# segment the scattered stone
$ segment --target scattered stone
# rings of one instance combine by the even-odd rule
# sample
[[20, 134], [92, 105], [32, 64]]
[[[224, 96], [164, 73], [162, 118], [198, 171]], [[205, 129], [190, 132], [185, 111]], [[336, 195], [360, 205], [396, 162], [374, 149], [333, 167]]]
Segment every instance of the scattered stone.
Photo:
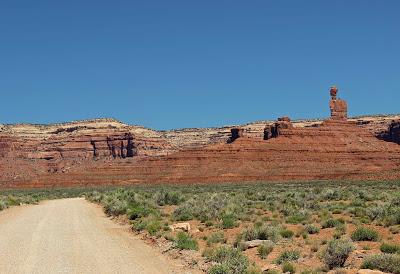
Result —
[[253, 241], [240, 242], [239, 245], [240, 246], [242, 250], [246, 250], [252, 248], [254, 248], [260, 246], [264, 244], [275, 244], [272, 241], [268, 240], [251, 240]]
[[169, 226], [172, 231], [179, 230], [180, 230], [188, 232], [191, 230], [190, 224], [188, 223], [175, 223], [177, 224], [173, 224]]

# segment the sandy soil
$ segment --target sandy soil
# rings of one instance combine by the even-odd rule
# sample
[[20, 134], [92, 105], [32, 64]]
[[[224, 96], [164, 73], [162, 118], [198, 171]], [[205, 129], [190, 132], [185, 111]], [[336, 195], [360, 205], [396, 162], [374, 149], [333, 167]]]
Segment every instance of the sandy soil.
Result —
[[100, 207], [89, 203], [82, 198], [47, 201], [37, 205], [16, 207], [0, 212], [0, 273], [122, 273], [155, 274], [190, 273], [165, 257], [158, 251], [148, 246], [130, 232], [128, 228], [115, 223], [104, 215]]

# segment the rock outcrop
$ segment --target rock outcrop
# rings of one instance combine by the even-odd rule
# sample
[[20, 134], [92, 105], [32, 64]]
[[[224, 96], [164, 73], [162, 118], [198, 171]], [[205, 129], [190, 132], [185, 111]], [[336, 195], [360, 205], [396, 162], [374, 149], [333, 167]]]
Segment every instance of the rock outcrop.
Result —
[[278, 121], [272, 125], [267, 125], [264, 130], [264, 140], [268, 140], [272, 138], [276, 138], [280, 135], [281, 135], [282, 130], [294, 128], [292, 123], [291, 122], [290, 118], [285, 116], [285, 117], [278, 118]]
[[387, 129], [388, 130], [383, 130], [377, 137], [383, 140], [400, 144], [400, 120], [393, 120], [389, 125]]
[[287, 117], [280, 118], [276, 121], [261, 121], [245, 125], [216, 128], [157, 131], [138, 126], [126, 125], [111, 119], [102, 119], [50, 125], [0, 125], [0, 187], [11, 187], [81, 186], [103, 184], [170, 183], [246, 182], [253, 181], [341, 179], [400, 179], [399, 116], [387, 116], [347, 118], [347, 102], [337, 98], [337, 89], [332, 88], [330, 105], [331, 117], [326, 120], [292, 121]]
[[331, 98], [330, 103], [331, 119], [338, 120], [347, 120], [347, 102], [343, 100], [337, 98], [338, 89], [334, 86], [330, 88], [330, 92]]

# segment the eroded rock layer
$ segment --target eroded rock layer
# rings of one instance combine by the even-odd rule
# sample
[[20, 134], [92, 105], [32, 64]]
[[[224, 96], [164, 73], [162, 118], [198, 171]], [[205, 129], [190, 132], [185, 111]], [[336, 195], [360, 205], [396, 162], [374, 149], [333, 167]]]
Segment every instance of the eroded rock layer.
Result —
[[187, 129], [167, 131], [157, 131], [137, 126], [129, 126], [112, 119], [101, 119], [51, 125], [0, 125], [0, 187], [11, 187], [80, 186], [106, 184], [160, 183], [195, 183], [325, 179], [400, 179], [400, 116], [382, 116], [347, 119], [347, 102], [336, 97], [337, 91], [331, 89], [331, 99], [330, 104], [331, 118], [324, 121], [292, 121], [286, 116], [275, 121], [263, 121], [240, 126], [200, 129]]

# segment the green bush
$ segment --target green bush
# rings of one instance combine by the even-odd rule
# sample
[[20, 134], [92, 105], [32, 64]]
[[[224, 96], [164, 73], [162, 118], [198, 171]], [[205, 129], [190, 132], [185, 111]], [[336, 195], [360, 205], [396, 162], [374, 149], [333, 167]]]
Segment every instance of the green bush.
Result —
[[396, 244], [386, 243], [382, 243], [380, 247], [380, 250], [384, 253], [394, 254], [395, 253], [400, 253], [400, 245]]
[[291, 215], [286, 218], [286, 222], [291, 224], [295, 224], [302, 223], [308, 220], [310, 215], [309, 214], [307, 211], [301, 211], [299, 212], [294, 213], [296, 214]]
[[149, 206], [142, 204], [133, 204], [129, 205], [126, 211], [127, 211], [127, 215], [130, 220], [135, 220], [135, 219], [149, 216], [151, 213], [155, 213], [157, 211], [154, 209], [149, 207]]
[[270, 240], [274, 242], [277, 242], [279, 238], [279, 230], [277, 227], [269, 225], [265, 225], [256, 229], [257, 239], [264, 240]]
[[245, 229], [242, 233], [242, 238], [246, 241], [250, 241], [254, 240], [258, 238], [258, 232], [256, 228], [249, 228]]
[[275, 242], [279, 239], [280, 235], [279, 234], [279, 230], [277, 227], [269, 225], [261, 225], [263, 226], [250, 228], [245, 229], [242, 233], [242, 237], [245, 241], [249, 241], [258, 239], [263, 240], [270, 240], [274, 242]]
[[398, 274], [400, 274], [400, 255], [394, 254], [375, 254], [377, 255], [372, 255], [366, 258], [363, 262], [361, 267], [365, 269], [378, 270], [389, 273]]
[[354, 241], [376, 241], [379, 239], [379, 235], [378, 232], [370, 228], [366, 227], [359, 227], [352, 233], [351, 238]]
[[215, 243], [221, 243], [225, 242], [224, 233], [221, 231], [217, 232], [216, 232], [207, 237], [207, 242], [208, 244]]
[[335, 239], [333, 240], [332, 240], [328, 243], [327, 248], [324, 255], [324, 260], [327, 266], [331, 269], [338, 267], [342, 267], [344, 264], [350, 253], [354, 250], [354, 246], [353, 245], [350, 241], [346, 240]]
[[168, 205], [176, 205], [180, 204], [183, 200], [183, 196], [181, 192], [171, 191], [160, 191], [156, 193], [154, 199], [157, 204], [161, 206]]
[[106, 203], [104, 206], [104, 210], [107, 215], [111, 215], [116, 216], [123, 214], [125, 214], [128, 206], [127, 202], [124, 200], [120, 200], [116, 198], [113, 198], [106, 202]]
[[344, 220], [340, 219], [330, 219], [326, 220], [326, 221], [322, 223], [322, 227], [323, 229], [327, 228], [331, 228], [339, 226], [341, 226], [345, 223]]
[[180, 249], [189, 250], [198, 250], [198, 244], [196, 240], [194, 239], [188, 234], [184, 232], [179, 232], [175, 240], [175, 247]]
[[145, 230], [146, 226], [147, 228], [148, 221], [145, 219], [138, 219], [133, 222], [132, 229], [136, 231], [141, 231]]
[[194, 217], [192, 208], [189, 206], [184, 205], [179, 207], [174, 210], [173, 215], [174, 219], [178, 221], [188, 221], [193, 219]]
[[222, 226], [224, 229], [228, 229], [233, 228], [237, 226], [236, 218], [235, 215], [231, 214], [224, 214], [222, 217]]
[[307, 231], [307, 233], [312, 234], [316, 234], [320, 232], [320, 230], [317, 226], [309, 224], [310, 225], [306, 225], [305, 227], [305, 231]]
[[386, 216], [385, 215], [384, 221], [385, 225], [389, 226], [398, 225], [400, 224], [400, 207], [398, 207], [396, 208], [391, 210], [390, 212], [391, 213]]
[[285, 273], [289, 273], [293, 274], [297, 271], [296, 270], [293, 264], [289, 262], [284, 262], [282, 266], [282, 272]]
[[146, 230], [148, 231], [150, 235], [154, 236], [155, 234], [161, 230], [162, 225], [160, 221], [158, 220], [152, 220], [148, 222], [146, 226]]
[[261, 258], [264, 259], [271, 253], [274, 247], [275, 246], [271, 243], [268, 243], [268, 242], [261, 245], [257, 248], [258, 253]]
[[0, 211], [6, 209], [8, 206], [6, 202], [2, 200], [0, 200]]
[[280, 232], [280, 236], [282, 236], [284, 238], [292, 238], [294, 234], [294, 232], [290, 230], [286, 229], [282, 229]]
[[[203, 255], [209, 260], [218, 264], [210, 268], [208, 272], [213, 274], [217, 273], [232, 274], [245, 274], [249, 266], [249, 262], [246, 256], [239, 250], [231, 247], [226, 246], [222, 246], [212, 250], [206, 254]], [[226, 271], [224, 272], [216, 272], [218, 271]]]
[[231, 273], [228, 265], [226, 264], [217, 264], [208, 269], [207, 273], [210, 274], [227, 274]]
[[335, 228], [335, 232], [333, 236], [336, 239], [340, 239], [344, 234], [345, 236], [346, 231], [346, 227], [345, 225], [341, 225], [336, 227]]
[[281, 264], [284, 262], [293, 261], [297, 261], [300, 257], [300, 252], [296, 250], [286, 250], [282, 252], [275, 261], [277, 264]]

